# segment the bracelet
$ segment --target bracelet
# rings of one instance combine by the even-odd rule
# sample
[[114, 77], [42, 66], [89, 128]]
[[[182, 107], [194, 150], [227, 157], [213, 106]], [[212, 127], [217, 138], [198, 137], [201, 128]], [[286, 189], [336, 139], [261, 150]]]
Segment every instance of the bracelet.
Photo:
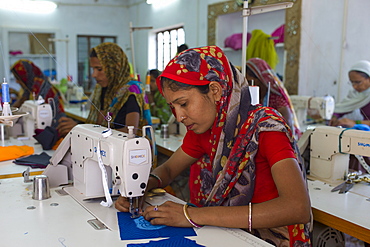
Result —
[[157, 179], [158, 183], [157, 187], [161, 188], [162, 186], [162, 181], [160, 177], [155, 174], [150, 173], [149, 176], [154, 178]]
[[192, 220], [188, 214], [187, 209], [189, 205], [188, 204], [184, 204], [183, 208], [183, 212], [186, 218], [191, 225], [196, 228], [201, 228], [202, 226], [197, 224], [193, 221]]
[[362, 121], [360, 120], [356, 120], [355, 123], [358, 124], [362, 124]]
[[249, 202], [249, 213], [248, 218], [249, 232], [252, 232], [252, 209], [251, 202]]

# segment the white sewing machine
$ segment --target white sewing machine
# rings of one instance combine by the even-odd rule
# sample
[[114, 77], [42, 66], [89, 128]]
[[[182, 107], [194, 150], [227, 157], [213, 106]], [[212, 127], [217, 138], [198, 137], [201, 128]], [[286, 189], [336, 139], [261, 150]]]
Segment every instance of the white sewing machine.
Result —
[[310, 176], [331, 184], [336, 183], [340, 180], [343, 180], [348, 173], [349, 158], [349, 154], [351, 154], [370, 157], [370, 132], [359, 130], [328, 126], [319, 126], [307, 130], [298, 141], [298, 146], [302, 155], [309, 145], [310, 155], [309, 163], [310, 169]]
[[335, 104], [334, 98], [328, 95], [323, 97], [315, 97], [307, 96], [291, 95], [290, 98], [292, 102], [294, 109], [296, 113], [301, 131], [305, 130], [310, 122], [307, 122], [307, 117], [309, 116], [313, 118], [313, 119], [317, 119], [330, 120], [334, 112]]
[[187, 131], [186, 126], [182, 123], [180, 123], [176, 121], [176, 117], [172, 114], [170, 118], [167, 123], [168, 125], [169, 131], [168, 129], [169, 134], [175, 134], [175, 135], [179, 134], [181, 136], [185, 136], [185, 135]]
[[50, 104], [45, 103], [41, 103], [38, 101], [32, 100], [28, 100], [24, 102], [20, 108], [21, 113], [22, 112], [26, 112], [29, 114], [25, 116], [24, 116], [22, 120], [23, 122], [23, 131], [25, 136], [31, 138], [35, 133], [35, 129], [45, 129], [45, 127], [50, 126], [51, 126], [53, 117], [52, 109]]
[[84, 95], [84, 91], [83, 87], [73, 84], [69, 84], [68, 87], [66, 94], [67, 102], [70, 103], [78, 103], [82, 101]]
[[112, 189], [111, 195], [118, 195], [118, 188], [121, 195], [130, 198], [131, 206], [136, 202], [137, 208], [131, 207], [131, 212], [134, 216], [138, 211], [138, 198], [144, 195], [152, 165], [152, 151], [149, 140], [145, 137], [146, 129], [150, 128], [153, 138], [154, 136], [151, 126], [144, 126], [142, 130], [143, 137], [136, 137], [133, 133], [133, 127], [129, 125], [129, 134], [106, 128], [98, 125], [86, 124], [82, 124], [74, 127], [64, 139], [50, 160], [50, 164], [43, 173], [48, 176], [51, 187], [68, 184], [69, 180], [73, 180], [73, 185], [85, 198], [104, 197], [108, 200], [110, 196], [109, 190]]

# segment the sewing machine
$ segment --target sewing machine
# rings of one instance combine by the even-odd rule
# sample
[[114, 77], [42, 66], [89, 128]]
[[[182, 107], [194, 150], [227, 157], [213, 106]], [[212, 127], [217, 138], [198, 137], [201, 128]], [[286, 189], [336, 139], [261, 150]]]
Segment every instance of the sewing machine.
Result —
[[42, 103], [39, 101], [32, 100], [28, 100], [24, 102], [20, 108], [21, 113], [22, 112], [26, 112], [29, 114], [25, 116], [24, 116], [22, 120], [23, 122], [23, 132], [26, 137], [32, 138], [32, 137], [35, 133], [35, 129], [45, 129], [45, 127], [50, 126], [51, 126], [53, 117], [52, 109], [50, 104]]
[[343, 180], [348, 173], [349, 155], [353, 154], [362, 158], [362, 156], [370, 157], [370, 132], [366, 131], [327, 126], [318, 126], [314, 128], [306, 130], [298, 141], [300, 152], [302, 154], [308, 149], [310, 152], [309, 164], [310, 176], [329, 183], [329, 184], [338, 183], [339, 180]]
[[[149, 128], [154, 138], [153, 129], [149, 126], [144, 126], [142, 130], [143, 137], [136, 137], [133, 133], [133, 126], [129, 126], [129, 132], [128, 134], [97, 125], [87, 124], [82, 124], [74, 127], [64, 139], [50, 160], [50, 163], [43, 174], [48, 175], [51, 187], [68, 184], [69, 180], [73, 180], [73, 185], [86, 199], [105, 196], [108, 202], [111, 195], [118, 195], [118, 190], [122, 196], [130, 198], [130, 212], [134, 215], [138, 214], [139, 208], [138, 202], [140, 197], [144, 195], [152, 165], [152, 148], [149, 141], [145, 136], [146, 130]], [[112, 192], [108, 193], [111, 188]]]
[[170, 135], [172, 134], [176, 135], [185, 136], [185, 135], [187, 131], [186, 126], [182, 123], [177, 122], [176, 117], [172, 114], [170, 118], [167, 123], [168, 125], [168, 132]]
[[[323, 97], [315, 97], [307, 96], [291, 95], [290, 98], [291, 100], [298, 119], [299, 125], [302, 132], [306, 129], [308, 124], [313, 123], [315, 119], [324, 120], [330, 120], [334, 112], [335, 104], [334, 98], [328, 95]], [[313, 119], [311, 123], [307, 121], [307, 116]]]
[[68, 84], [68, 88], [66, 94], [67, 102], [70, 103], [79, 103], [83, 100], [84, 94], [84, 92], [83, 87], [73, 84]]

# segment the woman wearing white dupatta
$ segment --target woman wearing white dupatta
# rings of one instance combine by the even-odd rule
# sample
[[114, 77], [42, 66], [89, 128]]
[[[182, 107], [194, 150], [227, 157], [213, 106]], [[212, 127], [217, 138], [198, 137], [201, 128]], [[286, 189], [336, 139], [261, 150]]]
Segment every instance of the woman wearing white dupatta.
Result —
[[351, 67], [349, 71], [349, 78], [353, 88], [354, 89], [350, 90], [346, 98], [336, 104], [335, 109], [330, 125], [335, 126], [352, 127], [357, 124], [361, 124], [370, 125], [370, 62], [365, 60], [361, 60]]

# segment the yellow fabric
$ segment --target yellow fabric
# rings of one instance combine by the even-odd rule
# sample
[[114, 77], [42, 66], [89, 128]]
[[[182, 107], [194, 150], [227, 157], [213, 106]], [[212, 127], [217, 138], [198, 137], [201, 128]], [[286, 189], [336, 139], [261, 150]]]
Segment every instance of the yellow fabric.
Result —
[[23, 156], [32, 155], [34, 152], [34, 148], [26, 145], [20, 146], [13, 145], [13, 146], [0, 147], [0, 161], [12, 160]]
[[265, 34], [262, 30], [256, 29], [252, 31], [252, 35], [247, 47], [247, 51], [246, 58], [247, 60], [251, 58], [260, 58], [264, 60], [269, 64], [272, 69], [275, 69], [277, 64], [279, 63], [279, 59], [276, 51], [274, 42], [271, 38], [271, 35]]

